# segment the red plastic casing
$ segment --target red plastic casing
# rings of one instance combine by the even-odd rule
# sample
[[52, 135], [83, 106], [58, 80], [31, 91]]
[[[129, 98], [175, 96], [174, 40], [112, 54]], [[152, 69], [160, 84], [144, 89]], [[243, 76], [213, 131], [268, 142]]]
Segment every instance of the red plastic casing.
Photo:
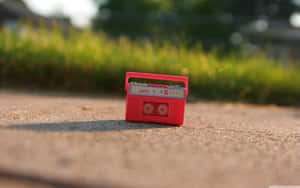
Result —
[[[176, 125], [182, 125], [184, 121], [184, 114], [185, 110], [186, 98], [188, 94], [188, 77], [180, 76], [163, 75], [157, 74], [142, 73], [130, 72], [126, 72], [126, 78], [125, 89], [127, 93], [126, 106], [126, 120], [136, 122], [145, 122], [165, 124]], [[129, 90], [130, 84], [128, 82], [130, 78], [137, 78], [159, 80], [173, 81], [180, 82], [184, 82], [185, 86], [184, 91], [185, 89], [185, 94], [184, 98], [171, 98], [152, 96], [147, 96], [133, 95], [129, 94]], [[166, 116], [144, 115], [143, 108], [145, 103], [168, 104], [168, 115]]]

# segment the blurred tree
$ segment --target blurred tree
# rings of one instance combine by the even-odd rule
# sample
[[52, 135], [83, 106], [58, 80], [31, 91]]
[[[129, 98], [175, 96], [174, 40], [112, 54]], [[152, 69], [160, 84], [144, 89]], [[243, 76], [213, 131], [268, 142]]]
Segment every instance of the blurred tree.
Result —
[[224, 1], [214, 0], [128, 0], [107, 0], [99, 4], [99, 10], [98, 14], [94, 20], [94, 28], [103, 30], [115, 36], [121, 35], [136, 36], [160, 36], [170, 38], [183, 35], [188, 39], [195, 40], [200, 40], [208, 45], [216, 43], [226, 43], [231, 33], [239, 27], [239, 24], [246, 23], [257, 18], [262, 17], [272, 19], [287, 19], [295, 8], [291, 0], [251, 0], [247, 1], [237, 0], [228, 0]]
[[216, 0], [184, 0], [186, 1], [178, 0], [173, 0], [173, 6], [176, 13], [183, 14], [193, 14], [197, 13], [206, 14], [215, 14], [220, 12], [220, 2]]
[[124, 34], [133, 36], [141, 34], [150, 34], [152, 30], [153, 25], [150, 24], [151, 15], [150, 14], [157, 11], [168, 11], [170, 8], [169, 0], [160, 1], [158, 0], [108, 0], [101, 4], [100, 4], [97, 17], [94, 20], [94, 26], [96, 29], [100, 28], [111, 34], [116, 35]]
[[291, 14], [297, 9], [297, 7], [293, 2], [292, 0], [257, 0], [247, 1], [233, 0], [229, 0], [229, 3], [223, 8], [227, 11], [230, 11], [233, 15], [245, 17], [250, 17], [255, 18], [263, 16], [272, 19], [288, 19]]
[[116, 36], [121, 35], [127, 35], [132, 37], [141, 36], [157, 36], [165, 38], [173, 38], [184, 36], [184, 38], [192, 39], [209, 39], [209, 40], [218, 38], [222, 40], [228, 36], [227, 26], [223, 24], [219, 18], [222, 12], [219, 1], [217, 0], [153, 0], [108, 0], [99, 4], [98, 14], [94, 20], [94, 28], [99, 29], [100, 28], [106, 32]]
[[15, 0], [15, 1], [25, 7], [26, 7], [26, 2], [25, 4], [24, 0]]

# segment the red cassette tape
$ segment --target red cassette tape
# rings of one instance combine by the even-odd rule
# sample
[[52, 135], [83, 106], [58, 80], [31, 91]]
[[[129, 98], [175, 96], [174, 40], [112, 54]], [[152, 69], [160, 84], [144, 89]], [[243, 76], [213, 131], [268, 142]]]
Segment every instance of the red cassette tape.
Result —
[[[125, 89], [127, 93], [126, 110], [126, 121], [161, 123], [162, 124], [182, 125], [184, 121], [184, 114], [185, 108], [186, 98], [188, 94], [188, 78], [181, 76], [174, 76], [154, 74], [142, 73], [131, 72], [127, 72], [126, 77]], [[167, 85], [143, 83], [129, 82], [129, 78], [136, 78], [152, 80], [158, 80], [178, 82], [183, 82], [185, 86], [184, 87], [177, 85]]]

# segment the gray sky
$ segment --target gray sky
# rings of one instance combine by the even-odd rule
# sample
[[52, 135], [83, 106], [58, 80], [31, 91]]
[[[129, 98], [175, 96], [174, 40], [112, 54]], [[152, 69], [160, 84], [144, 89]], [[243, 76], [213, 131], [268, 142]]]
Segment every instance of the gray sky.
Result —
[[53, 14], [56, 12], [61, 12], [68, 16], [70, 16], [73, 24], [83, 27], [84, 26], [88, 26], [90, 22], [90, 19], [96, 14], [97, 8], [92, 0], [24, 0], [27, 4], [33, 11], [46, 16]]

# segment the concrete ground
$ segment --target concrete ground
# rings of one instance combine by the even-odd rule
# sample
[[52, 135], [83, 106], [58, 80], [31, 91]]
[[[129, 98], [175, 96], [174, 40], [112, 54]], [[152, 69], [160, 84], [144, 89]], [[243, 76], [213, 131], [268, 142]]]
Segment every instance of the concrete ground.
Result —
[[300, 185], [300, 109], [271, 106], [262, 106], [239, 104], [199, 102], [187, 104], [186, 110], [185, 123], [183, 127], [168, 126], [149, 124], [129, 123], [124, 121], [125, 107], [125, 98], [109, 97], [88, 97], [54, 94], [43, 94], [31, 92], [18, 92], [6, 90], [0, 90], [0, 187], [130, 187], [144, 188], [151, 187], [197, 187], [266, 188], [272, 185]]

